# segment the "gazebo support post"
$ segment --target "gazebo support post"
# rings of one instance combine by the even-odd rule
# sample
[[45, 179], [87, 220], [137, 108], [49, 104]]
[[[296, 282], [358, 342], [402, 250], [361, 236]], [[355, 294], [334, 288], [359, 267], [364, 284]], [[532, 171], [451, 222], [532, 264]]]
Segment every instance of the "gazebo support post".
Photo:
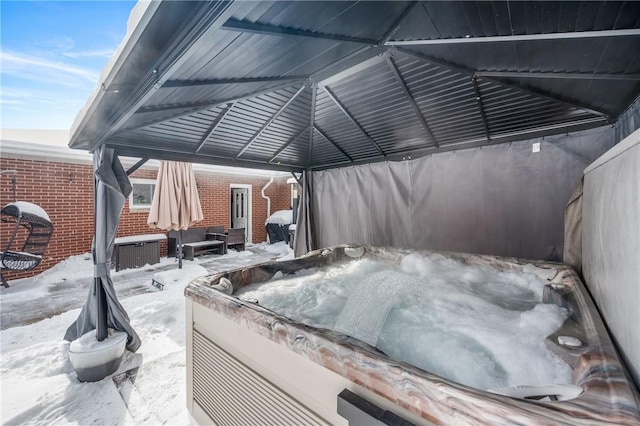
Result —
[[99, 341], [103, 341], [107, 336], [107, 309], [106, 294], [104, 289], [100, 278], [96, 277], [94, 280], [94, 284], [96, 295], [96, 302], [97, 306], [96, 315], [96, 339]]

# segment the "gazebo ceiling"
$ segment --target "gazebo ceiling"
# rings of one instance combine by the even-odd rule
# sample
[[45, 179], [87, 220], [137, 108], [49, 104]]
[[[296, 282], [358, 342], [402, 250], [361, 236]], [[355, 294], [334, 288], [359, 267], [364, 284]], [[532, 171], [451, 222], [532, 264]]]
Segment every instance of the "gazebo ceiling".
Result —
[[91, 150], [102, 144], [114, 147], [120, 155], [288, 170], [317, 169], [407, 157], [585, 129], [614, 122], [640, 93], [640, 2], [438, 2], [324, 2], [171, 2], [155, 4], [138, 24], [130, 45], [120, 57], [73, 133], [71, 147]]

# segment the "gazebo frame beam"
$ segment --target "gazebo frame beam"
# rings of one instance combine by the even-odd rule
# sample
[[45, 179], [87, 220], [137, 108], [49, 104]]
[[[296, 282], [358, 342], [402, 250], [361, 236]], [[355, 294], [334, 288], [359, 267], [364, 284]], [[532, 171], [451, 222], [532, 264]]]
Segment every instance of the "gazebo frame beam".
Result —
[[640, 74], [636, 73], [625, 74], [593, 73], [547, 72], [541, 72], [519, 71], [512, 72], [508, 71], [479, 71], [474, 74], [479, 77], [512, 78], [537, 79], [569, 79], [602, 80], [626, 80], [635, 81], [640, 80]]
[[399, 17], [384, 35], [380, 44], [383, 45], [388, 42], [391, 38], [399, 29], [404, 19], [408, 16], [415, 6], [416, 6], [420, 3], [417, 1], [413, 1], [403, 12]]
[[346, 109], [328, 87], [322, 85], [322, 88], [327, 95], [335, 104], [339, 109], [349, 120], [354, 126], [356, 126], [367, 139], [376, 149], [380, 154], [384, 156], [385, 154], [377, 143], [366, 131], [357, 121]]
[[576, 39], [615, 37], [640, 36], [640, 29], [635, 28], [633, 29], [605, 30], [589, 31], [562, 32], [538, 34], [506, 35], [502, 36], [460, 37], [455, 38], [439, 39], [407, 40], [388, 41], [385, 44], [389, 46], [415, 46], [438, 45], [457, 44], [480, 43], [511, 42]]
[[354, 161], [352, 157], [342, 148], [328, 136], [328, 135], [315, 125], [313, 128], [319, 134], [326, 140], [343, 154], [350, 162]]
[[248, 77], [240, 78], [218, 79], [190, 80], [170, 80], [164, 83], [162, 88], [174, 88], [193, 87], [204, 86], [223, 85], [234, 84], [249, 83], [270, 82], [289, 81], [292, 83], [308, 79], [308, 76], [283, 76], [281, 77]]
[[262, 134], [289, 106], [302, 92], [306, 87], [306, 85], [302, 85], [294, 95], [272, 115], [261, 127], [249, 140], [240, 150], [236, 157], [237, 158], [241, 157], [246, 151]]
[[214, 121], [211, 125], [206, 133], [201, 139], [198, 145], [194, 151], [194, 153], [198, 153], [204, 146], [211, 135], [215, 132], [218, 127], [226, 117], [232, 110], [235, 103], [229, 103], [227, 106]]
[[405, 96], [411, 105], [414, 111], [416, 116], [420, 122], [427, 135], [431, 140], [433, 144], [436, 148], [439, 148], [439, 144], [426, 121], [415, 100], [410, 92], [391, 57], [387, 56], [386, 58], [388, 65], [392, 72], [396, 80], [399, 84], [403, 90]]
[[487, 140], [487, 142], [491, 142], [491, 136], [485, 111], [479, 88], [477, 82], [477, 77], [472, 78], [472, 82], [474, 89], [479, 110], [482, 120]]
[[308, 126], [287, 141], [281, 148], [279, 148], [277, 152], [270, 158], [269, 163], [273, 163], [278, 156], [289, 146], [294, 142], [308, 130], [309, 130], [309, 126]]
[[309, 140], [308, 153], [307, 164], [307, 168], [311, 167], [312, 162], [313, 144], [314, 135], [315, 119], [316, 106], [317, 94], [317, 84], [312, 84], [311, 91], [312, 89], [311, 106], [310, 118], [309, 133], [310, 131]]
[[127, 176], [129, 176], [134, 172], [137, 170], [147, 162], [150, 158], [148, 157], [143, 157], [126, 171]]
[[339, 42], [345, 42], [374, 45], [378, 42], [375, 40], [367, 39], [331, 34], [317, 32], [277, 26], [249, 22], [233, 19], [229, 19], [222, 25], [222, 29], [232, 31], [265, 35], [292, 37], [301, 37], [326, 40], [333, 40]]

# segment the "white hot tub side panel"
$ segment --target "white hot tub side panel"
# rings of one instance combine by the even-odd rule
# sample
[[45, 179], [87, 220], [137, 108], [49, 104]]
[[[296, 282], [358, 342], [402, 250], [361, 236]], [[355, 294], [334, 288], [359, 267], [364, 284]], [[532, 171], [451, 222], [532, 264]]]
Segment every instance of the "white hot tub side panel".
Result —
[[[205, 337], [238, 361], [248, 367], [287, 395], [293, 398], [328, 424], [348, 426], [348, 421], [337, 413], [337, 395], [346, 388], [380, 407], [393, 412], [416, 424], [430, 424], [424, 419], [357, 385], [345, 378], [236, 323], [221, 315], [187, 298], [187, 405], [191, 414], [199, 424], [216, 424], [194, 399], [193, 385], [194, 375], [194, 341]], [[228, 409], [235, 410], [243, 410], [240, 405]]]
[[582, 227], [582, 243], [583, 269], [586, 283], [638, 386], [640, 386], [640, 168], [640, 128], [620, 142], [592, 164], [585, 170]]

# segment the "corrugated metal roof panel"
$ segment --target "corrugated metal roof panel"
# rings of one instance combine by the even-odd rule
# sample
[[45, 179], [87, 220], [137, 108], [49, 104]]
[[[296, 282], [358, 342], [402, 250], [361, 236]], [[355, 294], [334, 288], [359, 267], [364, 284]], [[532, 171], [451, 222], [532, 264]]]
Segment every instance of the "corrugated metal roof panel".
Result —
[[331, 1], [299, 2], [275, 1], [277, 2], [263, 2], [251, 12], [234, 14], [234, 18], [248, 21], [288, 28], [292, 28], [329, 34], [335, 34], [376, 40], [382, 37], [387, 30], [411, 3], [406, 1], [384, 1], [362, 2]]
[[486, 116], [488, 126], [492, 136], [519, 130], [546, 126], [566, 122], [577, 121], [597, 117], [596, 115], [570, 106], [532, 95], [520, 92], [513, 88], [505, 87], [491, 81], [478, 79], [478, 87]]
[[[624, 35], [590, 33], [587, 38], [557, 39], [566, 32], [640, 29], [640, 2], [418, 2], [272, 2], [165, 2], [158, 5], [158, 19], [149, 19], [143, 33], [158, 37], [139, 37], [141, 43], [120, 59], [122, 66], [108, 76], [104, 87], [88, 110], [93, 118], [83, 120], [73, 138], [73, 146], [92, 149], [101, 144], [117, 145], [121, 152], [168, 156], [172, 148], [181, 159], [198, 150], [198, 161], [250, 162], [272, 166], [276, 163], [320, 168], [328, 164], [374, 161], [383, 154], [401, 156], [445, 146], [476, 146], [489, 136], [504, 140], [514, 137], [533, 137], [537, 132], [559, 132], [579, 124], [582, 128], [603, 123], [605, 115], [615, 118], [640, 92], [640, 33], [628, 32]], [[386, 47], [383, 38], [388, 35], [393, 40], [438, 39], [507, 36], [509, 40], [402, 47]], [[291, 101], [301, 85], [318, 86], [315, 103], [308, 88]], [[513, 36], [534, 35], [530, 41], [513, 41]], [[539, 34], [552, 34], [556, 39], [539, 39]], [[172, 16], [180, 22], [162, 23]], [[308, 153], [310, 143], [314, 147], [311, 158]], [[477, 100], [475, 81], [481, 96]]]
[[300, 165], [301, 167], [305, 167], [307, 163], [308, 153], [310, 142], [310, 131], [304, 131], [299, 137], [294, 140], [281, 152], [274, 159], [273, 163], [277, 164], [279, 162], [286, 164], [291, 164]]
[[[355, 125], [330, 97], [324, 90], [318, 92], [316, 108], [315, 120], [319, 127], [323, 129], [329, 137], [340, 145], [352, 158], [356, 160], [372, 156], [379, 155], [376, 147], [359, 126], [357, 120]], [[351, 114], [347, 108], [344, 109]], [[336, 100], [340, 103], [340, 98]]]
[[545, 93], [555, 93], [562, 92], [565, 100], [568, 102], [575, 102], [580, 103], [586, 99], [590, 99], [589, 106], [603, 111], [610, 112], [613, 117], [623, 112], [624, 105], [630, 104], [635, 98], [640, 90], [640, 80], [581, 80], [547, 79], [542, 78], [534, 79], [516, 79], [518, 78], [503, 79], [518, 85]]
[[338, 148], [324, 137], [317, 131], [314, 131], [313, 138], [313, 148], [312, 155], [314, 159], [314, 164], [346, 163], [350, 161]]
[[411, 105], [404, 94], [403, 89], [395, 78], [392, 71], [386, 63], [382, 62], [331, 85], [331, 90], [373, 139], [378, 142], [384, 152], [393, 152], [411, 145], [423, 145], [431, 142], [422, 127]]
[[254, 144], [249, 147], [243, 156], [255, 158], [269, 159], [281, 148], [285, 141], [290, 139], [309, 126], [311, 109], [311, 96], [309, 88], [306, 88], [280, 115], [276, 120], [272, 122], [256, 140]]
[[171, 121], [171, 118], [181, 114], [187, 114], [194, 111], [194, 107], [185, 107], [169, 111], [166, 110], [133, 114], [126, 124], [126, 128], [121, 129], [120, 132], [125, 132], [163, 121]]
[[610, 1], [560, 1], [544, 2], [538, 1], [520, 2], [495, 1], [491, 2], [453, 1], [446, 2], [434, 1], [424, 1], [403, 24], [399, 31], [394, 34], [392, 40], [407, 40], [512, 35], [616, 29], [637, 28], [640, 4], [636, 2]]
[[471, 77], [449, 69], [407, 56], [399, 56], [395, 62], [407, 85], [436, 139], [439, 143], [444, 142], [484, 137], [485, 133]]
[[[556, 40], [537, 40], [519, 42], [507, 41], [495, 44], [489, 43], [465, 43], [453, 45], [445, 45], [411, 46], [410, 49], [425, 55], [442, 59], [449, 62], [475, 70], [484, 71], [550, 71], [559, 73], [566, 72], [594, 72], [603, 73], [610, 72], [612, 66], [618, 69], [626, 69], [635, 57], [640, 43], [637, 37], [617, 37], [613, 38], [595, 38]], [[618, 55], [618, 52], [626, 52], [626, 57], [621, 55], [614, 61], [609, 62], [601, 61], [601, 57], [605, 54], [610, 46], [613, 50], [610, 55]], [[636, 72], [639, 70], [630, 70], [627, 72]]]
[[139, 128], [127, 133], [142, 136], [147, 138], [160, 137], [171, 137], [175, 140], [184, 141], [191, 145], [196, 146], [201, 137], [203, 137], [210, 125], [221, 113], [223, 107], [216, 107], [209, 110], [201, 111], [174, 119]]
[[151, 97], [147, 103], [149, 106], [153, 105], [178, 104], [190, 102], [203, 102], [207, 101], [212, 102], [232, 99], [264, 89], [282, 84], [284, 82], [274, 82], [272, 83], [258, 82], [256, 83], [222, 84], [206, 85], [198, 85], [181, 87], [161, 88]]

